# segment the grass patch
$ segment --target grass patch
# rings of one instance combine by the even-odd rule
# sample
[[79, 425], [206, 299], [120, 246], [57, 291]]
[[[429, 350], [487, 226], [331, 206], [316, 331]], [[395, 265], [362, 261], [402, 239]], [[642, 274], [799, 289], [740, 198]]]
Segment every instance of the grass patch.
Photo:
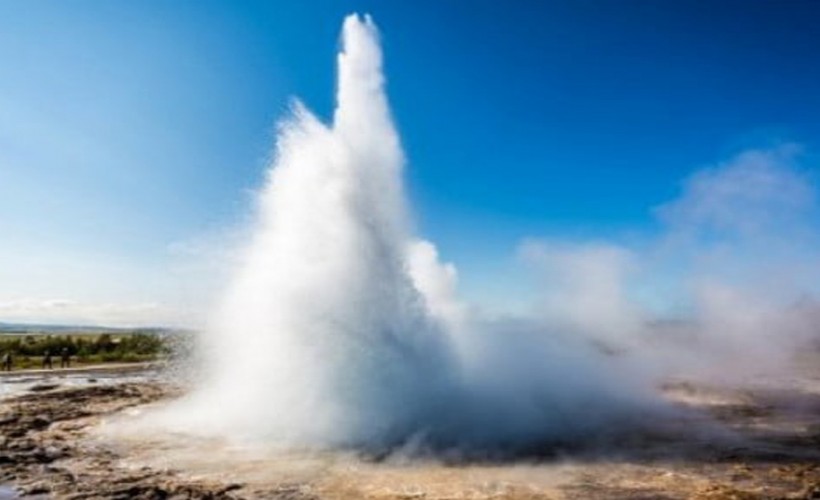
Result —
[[126, 363], [152, 361], [171, 355], [171, 347], [166, 335], [159, 335], [154, 333], [135, 332], [131, 333], [114, 334], [104, 333], [95, 335], [89, 334], [54, 335], [0, 335], [0, 358], [7, 353], [11, 353], [15, 369], [40, 368], [47, 353], [51, 355], [53, 366], [58, 367], [63, 352], [70, 356], [72, 366], [108, 363]]

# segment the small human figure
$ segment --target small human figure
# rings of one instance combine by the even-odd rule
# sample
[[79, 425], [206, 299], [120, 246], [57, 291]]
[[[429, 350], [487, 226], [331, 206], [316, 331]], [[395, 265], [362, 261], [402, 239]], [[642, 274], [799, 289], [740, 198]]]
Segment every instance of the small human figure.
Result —
[[42, 368], [44, 369], [48, 368], [49, 369], [53, 369], [53, 365], [52, 358], [51, 354], [49, 350], [44, 351], [44, 355], [42, 363]]
[[12, 371], [13, 361], [12, 355], [11, 352], [6, 352], [3, 357], [2, 360], [2, 370], [5, 371]]
[[61, 351], [60, 358], [60, 367], [63, 368], [70, 368], [70, 364], [71, 358], [69, 350], [65, 347], [63, 347]]

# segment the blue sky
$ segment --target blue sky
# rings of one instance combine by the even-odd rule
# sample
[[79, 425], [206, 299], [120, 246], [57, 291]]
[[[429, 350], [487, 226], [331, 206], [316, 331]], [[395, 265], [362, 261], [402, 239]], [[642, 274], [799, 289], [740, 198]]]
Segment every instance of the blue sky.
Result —
[[[382, 31], [390, 98], [408, 158], [407, 184], [420, 232], [438, 244], [443, 257], [458, 264], [466, 295], [490, 301], [516, 292], [516, 248], [527, 238], [639, 239], [658, 230], [651, 209], [676, 197], [686, 176], [750, 148], [766, 148], [784, 142], [801, 144], [803, 168], [813, 172], [820, 133], [820, 6], [815, 2], [724, 1], [715, 3], [631, 1], [497, 2], [421, 1], [417, 2], [35, 1], [0, 0], [0, 320], [83, 320], [112, 323], [155, 313], [162, 321], [201, 299], [203, 268], [186, 268], [186, 251], [217, 243], [247, 216], [251, 190], [259, 185], [272, 145], [275, 124], [296, 95], [321, 117], [329, 117], [333, 103], [335, 54], [342, 17], [351, 12], [370, 12]], [[53, 313], [82, 305], [82, 312]]]

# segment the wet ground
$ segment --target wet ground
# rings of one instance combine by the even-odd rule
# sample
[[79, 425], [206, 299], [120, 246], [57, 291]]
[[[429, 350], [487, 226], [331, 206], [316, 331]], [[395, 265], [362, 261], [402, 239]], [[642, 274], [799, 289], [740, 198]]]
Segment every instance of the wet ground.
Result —
[[807, 378], [788, 383], [731, 390], [672, 381], [663, 389], [666, 396], [682, 408], [698, 410], [669, 427], [670, 432], [627, 436], [615, 447], [574, 452], [546, 460], [517, 459], [500, 462], [467, 462], [393, 458], [376, 461], [344, 453], [286, 454], [181, 436], [145, 435], [124, 436], [105, 432], [106, 426], [175, 396], [179, 391], [147, 374], [129, 374], [103, 383], [64, 383], [52, 388], [42, 384], [34, 391], [20, 391], [0, 402], [0, 499], [21, 495], [36, 498], [237, 498], [506, 499], [799, 499], [820, 498], [820, 379]]
[[96, 385], [118, 384], [124, 382], [134, 382], [157, 378], [158, 372], [162, 369], [158, 363], [111, 363], [107, 364], [48, 370], [32, 369], [7, 372], [0, 372], [0, 400], [9, 397], [29, 392], [57, 387], [78, 387]]

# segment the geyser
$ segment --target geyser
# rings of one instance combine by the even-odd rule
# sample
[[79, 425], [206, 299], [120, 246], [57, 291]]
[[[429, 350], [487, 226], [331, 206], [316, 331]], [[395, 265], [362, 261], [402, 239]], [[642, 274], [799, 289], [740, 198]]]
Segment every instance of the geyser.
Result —
[[325, 126], [297, 102], [292, 119], [281, 125], [275, 161], [260, 197], [258, 225], [244, 263], [214, 323], [210, 340], [211, 359], [224, 360], [204, 389], [221, 406], [220, 415], [230, 426], [265, 433], [278, 440], [307, 444], [342, 444], [390, 440], [406, 433], [434, 401], [451, 376], [448, 343], [425, 314], [424, 304], [407, 273], [404, 250], [409, 237], [401, 181], [403, 156], [384, 93], [381, 53], [374, 24], [351, 16], [344, 23], [343, 50], [339, 55], [338, 103], [331, 127]]
[[346, 17], [338, 61], [337, 105], [331, 125], [325, 125], [297, 102], [290, 118], [280, 125], [275, 157], [258, 200], [258, 212], [253, 234], [232, 284], [202, 341], [202, 356], [210, 367], [191, 394], [165, 412], [162, 419], [183, 430], [261, 441], [286, 448], [338, 448], [381, 449], [411, 443], [432, 447], [475, 448], [520, 447], [544, 440], [570, 439], [611, 426], [622, 415], [646, 409], [648, 399], [620, 359], [602, 354], [583, 340], [547, 333], [524, 321], [478, 320], [455, 297], [455, 269], [439, 262], [434, 246], [413, 236], [402, 184], [403, 152], [388, 108], [377, 29], [369, 17]]

